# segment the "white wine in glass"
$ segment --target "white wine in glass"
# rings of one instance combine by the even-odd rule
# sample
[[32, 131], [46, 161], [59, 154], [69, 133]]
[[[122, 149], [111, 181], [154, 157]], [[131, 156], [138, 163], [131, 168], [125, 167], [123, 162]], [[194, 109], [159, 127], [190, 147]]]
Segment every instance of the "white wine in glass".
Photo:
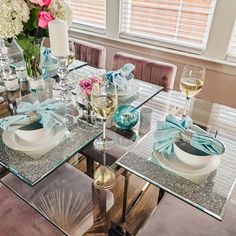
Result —
[[200, 66], [190, 65], [186, 65], [183, 70], [181, 77], [180, 84], [180, 89], [182, 93], [186, 96], [186, 102], [183, 116], [186, 116], [188, 105], [190, 98], [196, 96], [201, 90], [204, 84], [205, 72], [205, 68]]
[[102, 138], [97, 138], [94, 142], [95, 147], [103, 151], [103, 165], [99, 166], [94, 175], [94, 186], [100, 189], [106, 189], [110, 188], [114, 185], [115, 179], [115, 175], [113, 170], [108, 166], [106, 166], [106, 150], [108, 149], [110, 141], [106, 140], [106, 119], [113, 114], [117, 106], [117, 93], [116, 86], [109, 82], [105, 82], [101, 84], [94, 84], [91, 94], [91, 104], [94, 111], [103, 121], [103, 133]]
[[98, 115], [100, 118], [105, 119], [111, 115], [112, 114], [113, 114], [116, 108], [117, 104], [117, 99], [116, 95], [111, 95], [107, 94], [109, 95], [101, 95], [95, 96], [91, 99], [93, 99], [92, 104], [94, 110]]
[[72, 52], [71, 51], [68, 57], [68, 65], [72, 64], [73, 63], [75, 58], [75, 54]]

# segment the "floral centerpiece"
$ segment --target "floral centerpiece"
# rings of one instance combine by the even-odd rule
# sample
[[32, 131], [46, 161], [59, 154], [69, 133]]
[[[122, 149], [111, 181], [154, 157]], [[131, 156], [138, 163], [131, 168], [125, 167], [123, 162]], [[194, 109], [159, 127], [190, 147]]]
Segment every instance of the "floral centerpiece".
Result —
[[100, 77], [96, 76], [92, 76], [92, 77], [87, 78], [79, 81], [79, 85], [82, 93], [83, 93], [89, 97], [90, 97], [92, 89], [94, 84], [96, 83], [100, 84], [102, 81]]
[[88, 116], [83, 118], [88, 118], [88, 119], [91, 124], [91, 110], [92, 112], [91, 103], [91, 94], [93, 86], [93, 85], [97, 83], [100, 84], [102, 83], [102, 79], [98, 76], [95, 75], [85, 79], [80, 80], [79, 83], [80, 89], [83, 97], [82, 99], [86, 109], [86, 116]]
[[24, 58], [26, 62], [28, 75], [31, 77], [36, 78], [41, 74], [40, 63], [40, 52], [41, 42], [44, 37], [48, 37], [48, 23], [55, 18], [64, 20], [70, 25], [72, 21], [72, 12], [70, 8], [67, 3], [62, 0], [0, 0], [0, 6], [1, 4], [0, 13], [0, 38], [10, 41], [15, 39], [22, 49], [24, 54]]

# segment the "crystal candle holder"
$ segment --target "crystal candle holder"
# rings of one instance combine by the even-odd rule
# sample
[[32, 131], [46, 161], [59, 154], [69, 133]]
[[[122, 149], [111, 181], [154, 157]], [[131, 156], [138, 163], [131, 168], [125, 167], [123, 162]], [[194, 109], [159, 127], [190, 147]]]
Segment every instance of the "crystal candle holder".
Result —
[[58, 69], [59, 83], [60, 95], [60, 99], [63, 101], [69, 101], [71, 98], [71, 93], [69, 87], [68, 72], [68, 57], [58, 57], [58, 61], [59, 65]]

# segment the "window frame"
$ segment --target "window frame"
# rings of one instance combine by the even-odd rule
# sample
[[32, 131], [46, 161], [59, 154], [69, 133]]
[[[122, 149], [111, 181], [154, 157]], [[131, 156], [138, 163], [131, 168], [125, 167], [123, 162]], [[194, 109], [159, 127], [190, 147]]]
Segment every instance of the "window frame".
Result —
[[[236, 40], [236, 19], [235, 19], [231, 34], [227, 49], [226, 54], [226, 55], [225, 59], [230, 62], [236, 63], [236, 51], [235, 54], [231, 53], [232, 41], [233, 43], [234, 39]], [[236, 41], [235, 42], [235, 47], [236, 45]]]
[[202, 48], [193, 44], [184, 42], [177, 42], [173, 40], [164, 39], [160, 37], [153, 37], [149, 36], [145, 37], [145, 35], [141, 35], [137, 33], [129, 32], [130, 33], [124, 32], [122, 32], [122, 22], [123, 12], [122, 8], [123, 4], [131, 4], [131, 0], [120, 0], [120, 4], [119, 15], [120, 19], [119, 26], [119, 37], [122, 39], [126, 39], [142, 43], [145, 43], [153, 45], [160, 47], [177, 50], [177, 51], [181, 51], [194, 54], [202, 55], [204, 54], [206, 50], [209, 37], [215, 11], [217, 2], [217, 0], [212, 0], [212, 10], [209, 15], [208, 25], [209, 24], [207, 31], [204, 33], [206, 33], [204, 45]]

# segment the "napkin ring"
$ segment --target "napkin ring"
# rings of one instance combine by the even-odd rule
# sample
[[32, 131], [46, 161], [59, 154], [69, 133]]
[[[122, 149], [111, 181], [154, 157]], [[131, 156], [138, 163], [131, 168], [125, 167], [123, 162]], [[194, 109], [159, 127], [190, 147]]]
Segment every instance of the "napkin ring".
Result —
[[30, 120], [32, 124], [33, 123], [37, 121], [37, 114], [36, 113], [31, 111], [32, 112], [28, 112], [26, 113]]
[[190, 141], [193, 135], [193, 131], [189, 130], [188, 130], [185, 132], [181, 133], [181, 137], [184, 142], [189, 143], [190, 143]]

